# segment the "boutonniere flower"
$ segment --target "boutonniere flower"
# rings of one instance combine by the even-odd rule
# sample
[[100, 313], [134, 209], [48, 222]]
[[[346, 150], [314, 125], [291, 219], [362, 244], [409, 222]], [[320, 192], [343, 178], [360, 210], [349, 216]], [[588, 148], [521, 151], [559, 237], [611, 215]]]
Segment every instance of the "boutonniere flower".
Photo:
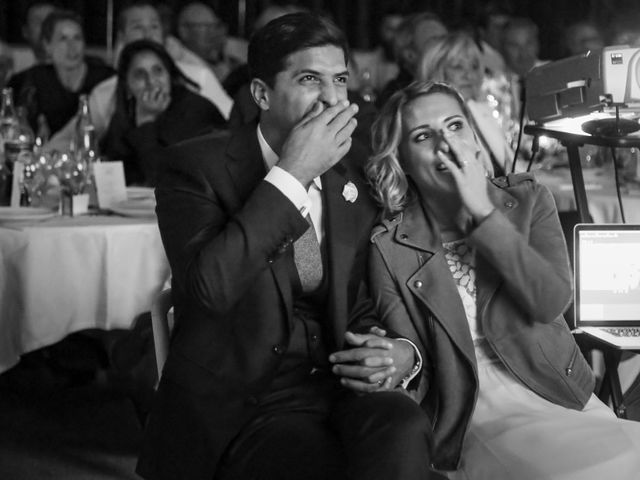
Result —
[[342, 194], [346, 202], [354, 203], [356, 200], [358, 196], [358, 191], [355, 185], [350, 181], [349, 181], [344, 185], [343, 189]]

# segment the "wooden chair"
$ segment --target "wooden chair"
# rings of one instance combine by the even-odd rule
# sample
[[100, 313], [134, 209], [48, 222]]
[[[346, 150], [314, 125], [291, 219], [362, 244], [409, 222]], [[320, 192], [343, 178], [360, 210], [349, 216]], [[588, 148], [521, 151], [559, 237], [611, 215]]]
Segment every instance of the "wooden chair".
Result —
[[173, 319], [171, 290], [170, 288], [163, 291], [157, 296], [152, 305], [151, 310], [152, 327], [158, 376], [159, 381], [168, 353], [170, 333], [173, 326]]

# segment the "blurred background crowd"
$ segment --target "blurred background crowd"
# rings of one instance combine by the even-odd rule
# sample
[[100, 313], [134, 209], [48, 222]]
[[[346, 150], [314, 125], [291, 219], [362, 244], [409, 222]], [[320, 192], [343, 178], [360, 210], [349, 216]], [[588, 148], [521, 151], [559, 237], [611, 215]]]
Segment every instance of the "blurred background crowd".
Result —
[[[305, 0], [203, 0], [133, 0], [5, 0], [0, 3], [0, 86], [12, 88], [6, 93], [0, 117], [8, 116], [29, 126], [35, 143], [50, 152], [73, 151], [86, 147], [96, 159], [123, 160], [128, 184], [153, 185], [153, 149], [206, 132], [226, 129], [254, 120], [258, 112], [249, 95], [246, 61], [248, 39], [254, 30], [278, 15], [300, 10], [315, 10], [331, 17], [347, 32], [352, 48], [349, 85], [351, 100], [361, 105], [357, 136], [367, 145], [369, 127], [377, 111], [393, 92], [416, 79], [447, 81], [462, 91], [475, 120], [487, 165], [498, 175], [509, 169], [517, 146], [525, 74], [537, 64], [613, 44], [640, 45], [640, 12], [631, 0], [606, 0], [537, 2], [532, 0], [421, 0]], [[84, 108], [88, 113], [92, 138], [80, 140], [79, 122]]]

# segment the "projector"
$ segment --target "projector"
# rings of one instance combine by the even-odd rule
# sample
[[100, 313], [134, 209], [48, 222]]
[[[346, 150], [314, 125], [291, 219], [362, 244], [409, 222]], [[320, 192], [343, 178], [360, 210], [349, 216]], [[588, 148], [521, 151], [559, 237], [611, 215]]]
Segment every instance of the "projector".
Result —
[[579, 117], [598, 111], [608, 111], [612, 112], [640, 110], [640, 48], [623, 45], [621, 46], [607, 46], [600, 50], [595, 50], [549, 63], [533, 68], [526, 77], [526, 110], [530, 121], [541, 124], [568, 117]]

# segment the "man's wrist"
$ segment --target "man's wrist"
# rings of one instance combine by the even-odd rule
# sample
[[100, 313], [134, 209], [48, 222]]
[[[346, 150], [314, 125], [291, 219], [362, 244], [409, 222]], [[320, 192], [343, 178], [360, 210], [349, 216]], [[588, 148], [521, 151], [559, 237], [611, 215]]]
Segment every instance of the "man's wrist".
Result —
[[311, 206], [311, 201], [307, 191], [298, 179], [285, 170], [275, 165], [268, 173], [265, 179], [283, 193], [294, 205], [300, 212], [303, 217], [308, 214]]
[[422, 358], [420, 352], [415, 344], [411, 341], [405, 338], [397, 338], [396, 340], [402, 341], [410, 344], [413, 350], [414, 354], [414, 361], [412, 369], [404, 376], [398, 385], [401, 388], [406, 389], [411, 382], [420, 372], [422, 368]]

